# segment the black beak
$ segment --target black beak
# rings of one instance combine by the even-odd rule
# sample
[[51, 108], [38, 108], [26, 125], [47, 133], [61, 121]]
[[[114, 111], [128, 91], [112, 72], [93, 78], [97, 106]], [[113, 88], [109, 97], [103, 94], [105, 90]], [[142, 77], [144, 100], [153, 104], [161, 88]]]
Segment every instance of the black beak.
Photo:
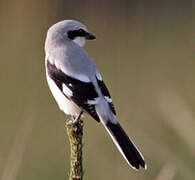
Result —
[[85, 38], [85, 39], [89, 40], [93, 40], [96, 39], [95, 35], [91, 34], [93, 33], [86, 32], [84, 36]]

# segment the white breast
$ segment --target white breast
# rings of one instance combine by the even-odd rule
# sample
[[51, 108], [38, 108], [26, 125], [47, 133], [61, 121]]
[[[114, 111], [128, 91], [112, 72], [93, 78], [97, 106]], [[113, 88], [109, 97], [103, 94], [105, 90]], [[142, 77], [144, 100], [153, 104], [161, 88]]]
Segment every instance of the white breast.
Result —
[[70, 115], [75, 116], [79, 115], [80, 111], [81, 111], [79, 107], [71, 101], [64, 96], [63, 94], [52, 79], [47, 75], [49, 74], [45, 75], [47, 76], [47, 81], [51, 91], [56, 101], [59, 106], [60, 109], [66, 114]]

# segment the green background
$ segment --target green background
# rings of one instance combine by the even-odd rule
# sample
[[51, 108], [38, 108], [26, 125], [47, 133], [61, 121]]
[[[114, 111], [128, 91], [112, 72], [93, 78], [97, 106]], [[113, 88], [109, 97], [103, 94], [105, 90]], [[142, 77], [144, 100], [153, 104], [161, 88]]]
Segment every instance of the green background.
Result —
[[117, 112], [120, 123], [142, 152], [148, 165], [148, 170], [136, 172], [129, 167], [116, 148], [102, 126], [88, 116], [84, 120], [84, 180], [113, 180], [117, 179], [148, 180], [195, 180], [195, 79], [195, 1], [174, 0], [170, 1], [138, 0], [134, 1], [126, 0], [101, 0], [97, 1], [91, 0], [58, 0], [54, 1], [50, 0], [0, 0], [0, 101], [0, 180], [39, 180], [68, 179], [69, 169], [69, 144], [64, 125], [67, 117], [60, 111], [50, 92], [45, 77], [44, 56], [44, 43], [47, 30], [52, 24], [64, 19], [76, 19], [86, 24], [89, 30], [97, 36], [97, 40], [88, 42], [85, 47], [89, 54], [95, 61], [111, 93]]

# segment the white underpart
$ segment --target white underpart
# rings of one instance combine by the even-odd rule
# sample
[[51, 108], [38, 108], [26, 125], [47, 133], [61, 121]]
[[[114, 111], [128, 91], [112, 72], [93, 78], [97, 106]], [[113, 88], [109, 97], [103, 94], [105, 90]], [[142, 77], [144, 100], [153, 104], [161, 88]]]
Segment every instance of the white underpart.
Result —
[[83, 37], [76, 37], [73, 41], [81, 47], [83, 47], [85, 44], [85, 38]]
[[70, 99], [67, 99], [57, 86], [53, 80], [48, 76], [48, 75], [47, 73], [47, 78], [48, 84], [53, 95], [56, 101], [59, 106], [59, 107], [65, 114], [72, 115], [76, 116], [79, 115], [80, 111], [80, 108], [75, 104], [71, 101], [68, 100]]
[[99, 103], [100, 99], [98, 96], [97, 98], [96, 98], [92, 100], [88, 100], [87, 103], [87, 104], [94, 105]]
[[49, 53], [46, 51], [45, 61], [46, 65], [48, 60], [53, 66], [55, 62], [54, 59], [55, 58], [49, 58]]
[[96, 76], [98, 80], [102, 81], [103, 80], [99, 72], [97, 70]]
[[71, 97], [73, 94], [71, 90], [64, 84], [62, 86], [63, 93], [69, 97]]
[[46, 53], [45, 57], [45, 61], [46, 63], [49, 58], [49, 55], [47, 51], [45, 49], [45, 55]]
[[112, 103], [112, 99], [109, 97], [108, 96], [104, 96], [104, 97], [108, 103]]

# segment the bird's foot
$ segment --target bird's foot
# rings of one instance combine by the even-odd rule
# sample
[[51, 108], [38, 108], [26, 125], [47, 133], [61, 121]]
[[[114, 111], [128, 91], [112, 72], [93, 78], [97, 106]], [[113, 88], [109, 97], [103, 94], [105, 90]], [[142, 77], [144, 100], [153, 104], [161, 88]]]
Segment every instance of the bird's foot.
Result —
[[69, 125], [73, 125], [81, 121], [81, 119], [80, 119], [83, 113], [83, 111], [81, 111], [79, 115], [75, 117], [73, 116], [69, 119], [67, 120], [66, 124]]

